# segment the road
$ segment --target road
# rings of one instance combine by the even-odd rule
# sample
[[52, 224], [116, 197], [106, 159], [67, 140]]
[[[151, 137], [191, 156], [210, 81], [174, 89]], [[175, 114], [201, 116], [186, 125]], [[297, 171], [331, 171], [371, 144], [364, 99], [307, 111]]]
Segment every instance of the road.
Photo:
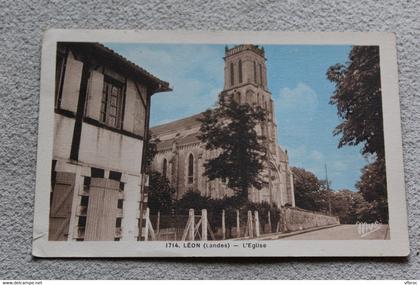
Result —
[[293, 233], [293, 235], [284, 234], [268, 236], [261, 237], [260, 239], [269, 240], [277, 239], [296, 240], [379, 240], [390, 239], [389, 230], [389, 225], [378, 225], [378, 227], [364, 234], [359, 234], [358, 225], [340, 225], [338, 226], [300, 233]]

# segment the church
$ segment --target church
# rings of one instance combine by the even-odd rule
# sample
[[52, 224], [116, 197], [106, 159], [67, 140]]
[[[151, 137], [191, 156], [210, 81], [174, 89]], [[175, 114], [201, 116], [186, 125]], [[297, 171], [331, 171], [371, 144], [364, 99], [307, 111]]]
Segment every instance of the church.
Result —
[[[293, 175], [288, 163], [288, 157], [287, 150], [283, 150], [277, 142], [277, 128], [274, 110], [274, 103], [267, 84], [267, 72], [264, 48], [256, 45], [245, 44], [235, 46], [231, 48], [225, 47], [224, 66], [224, 87], [219, 96], [223, 98], [231, 98], [241, 104], [247, 103], [252, 106], [259, 106], [265, 109], [267, 113], [267, 117], [263, 124], [257, 126], [257, 133], [265, 136], [268, 154], [262, 173], [264, 180], [263, 188], [259, 190], [253, 188], [249, 189], [249, 200], [256, 203], [264, 202], [274, 203], [278, 206], [295, 206], [293, 179]], [[161, 173], [167, 178], [176, 191], [173, 198], [181, 199], [184, 194], [189, 191], [199, 192], [203, 195], [215, 199], [221, 199], [226, 196], [231, 196], [235, 193], [230, 189], [219, 179], [211, 181], [203, 175], [205, 161], [218, 155], [214, 151], [206, 150], [203, 143], [197, 138], [201, 123], [197, 119], [202, 118], [203, 112], [192, 116], [150, 128], [153, 137], [159, 139], [157, 147], [157, 153], [152, 163], [152, 169]]]

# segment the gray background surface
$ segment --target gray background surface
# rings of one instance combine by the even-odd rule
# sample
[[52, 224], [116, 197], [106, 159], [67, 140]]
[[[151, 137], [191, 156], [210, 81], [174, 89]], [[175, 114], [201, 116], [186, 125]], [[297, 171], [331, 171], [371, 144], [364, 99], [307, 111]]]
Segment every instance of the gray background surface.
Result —
[[[148, 278], [218, 278], [260, 279], [343, 278], [397, 278], [402, 279], [419, 278], [419, 231], [420, 209], [419, 205], [420, 153], [420, 98], [418, 92], [420, 88], [419, 68], [420, 58], [420, 2], [411, 0], [393, 1], [312, 1], [94, 1], [0, 1], [0, 95], [1, 117], [0, 138], [0, 279], [105, 278], [143, 279]], [[395, 32], [397, 37], [403, 140], [411, 254], [407, 259], [342, 258], [338, 259], [325, 258], [229, 259], [224, 258], [206, 259], [101, 259], [44, 260], [31, 258], [31, 249], [39, 100], [41, 39], [46, 28], [90, 28], [145, 29], [310, 31], [382, 31]]]

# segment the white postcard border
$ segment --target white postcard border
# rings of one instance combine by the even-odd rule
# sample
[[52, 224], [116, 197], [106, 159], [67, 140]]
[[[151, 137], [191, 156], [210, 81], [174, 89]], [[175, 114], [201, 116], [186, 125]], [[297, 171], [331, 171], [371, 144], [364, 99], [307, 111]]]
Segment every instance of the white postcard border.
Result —
[[[398, 75], [395, 38], [394, 34], [389, 33], [317, 32], [302, 33], [292, 32], [247, 32], [167, 31], [101, 30], [59, 30], [55, 29], [46, 31], [43, 40], [41, 70], [41, 90], [38, 135], [38, 144], [33, 239], [33, 255], [39, 257], [143, 257], [236, 256], [407, 256], [409, 252], [406, 199], [404, 182], [398, 83]], [[389, 214], [390, 240], [282, 240], [258, 241], [254, 240], [205, 242], [197, 241], [193, 243], [201, 244], [202, 248], [166, 248], [167, 242], [155, 241], [124, 241], [112, 242], [95, 241], [91, 242], [61, 241], [48, 241], [49, 202], [54, 120], [54, 81], [56, 45], [57, 41], [142, 43], [227, 44], [254, 43], [254, 44], [321, 45], [380, 45], [380, 58], [386, 163]], [[210, 245], [220, 243], [229, 244], [230, 248], [211, 248], [203, 249], [204, 244]], [[247, 249], [247, 243], [267, 244], [266, 248]], [[190, 242], [180, 242], [181, 245], [186, 245]]]

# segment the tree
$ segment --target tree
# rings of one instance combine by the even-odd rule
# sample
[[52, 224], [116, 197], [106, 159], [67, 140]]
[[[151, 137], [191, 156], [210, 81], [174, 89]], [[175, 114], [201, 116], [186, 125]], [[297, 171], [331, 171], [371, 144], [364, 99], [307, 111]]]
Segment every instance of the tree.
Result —
[[266, 153], [266, 149], [263, 143], [265, 137], [257, 135], [256, 126], [265, 120], [265, 113], [261, 107], [252, 107], [248, 104], [239, 104], [234, 100], [226, 100], [220, 99], [216, 108], [207, 110], [202, 118], [199, 138], [205, 145], [205, 149], [214, 151], [219, 154], [204, 163], [205, 170], [204, 174], [211, 180], [220, 179], [227, 182], [228, 187], [235, 191], [235, 197], [244, 202], [248, 199], [248, 188], [253, 187], [261, 190], [263, 182], [261, 174]]
[[145, 150], [143, 162], [146, 173], [150, 172], [150, 167], [152, 162], [154, 158], [157, 153], [157, 144], [161, 141], [157, 138], [153, 139], [153, 135], [150, 130], [146, 133], [145, 144], [146, 150]]
[[337, 64], [329, 68], [327, 75], [328, 79], [334, 83], [336, 88], [333, 95], [330, 100], [330, 104], [336, 105], [339, 117], [343, 120], [334, 131], [334, 135], [342, 134], [339, 143], [339, 147], [346, 145], [356, 145], [363, 143], [362, 154], [375, 154], [379, 157], [384, 157], [383, 125], [379, 58], [379, 46], [354, 46], [351, 51], [349, 57], [350, 62], [345, 65]]
[[294, 180], [294, 186], [295, 200], [296, 206], [305, 209], [313, 211], [320, 211], [322, 207], [318, 204], [321, 200], [320, 193], [323, 188], [322, 182], [313, 173], [302, 168], [292, 167], [292, 169]]
[[354, 46], [351, 51], [349, 57], [349, 61], [346, 65], [338, 64], [332, 66], [328, 69], [327, 76], [329, 80], [335, 83], [335, 91], [331, 98], [330, 103], [336, 105], [338, 116], [343, 120], [335, 129], [333, 135], [341, 135], [338, 147], [349, 145], [354, 145], [363, 144], [362, 154], [374, 161], [363, 169], [361, 178], [356, 186], [368, 202], [375, 202], [375, 214], [380, 221], [387, 222], [388, 218], [385, 163], [381, 90], [379, 58], [379, 46]]
[[385, 223], [388, 221], [388, 208], [386, 186], [386, 177], [385, 162], [384, 158], [378, 158], [377, 160], [363, 168], [362, 173], [361, 179], [357, 182], [356, 186], [361, 192], [366, 200], [374, 205], [375, 210], [373, 213], [378, 221]]
[[209, 209], [210, 198], [202, 196], [199, 192], [191, 191], [187, 191], [182, 197], [182, 198], [177, 201], [176, 202], [175, 207], [178, 214], [184, 215], [188, 215], [188, 213], [189, 209], [193, 209], [197, 211], [201, 211], [203, 209]]
[[156, 171], [150, 172], [149, 181], [149, 185], [148, 206], [153, 214], [159, 212], [168, 214], [172, 207], [172, 194], [176, 192], [170, 185], [168, 179], [162, 176], [162, 174]]
[[371, 216], [372, 209], [372, 205], [364, 199], [361, 193], [343, 189], [344, 190], [334, 191], [331, 200], [332, 210], [332, 214], [340, 218], [340, 223], [345, 224], [354, 224], [358, 222], [372, 222], [376, 221]]

